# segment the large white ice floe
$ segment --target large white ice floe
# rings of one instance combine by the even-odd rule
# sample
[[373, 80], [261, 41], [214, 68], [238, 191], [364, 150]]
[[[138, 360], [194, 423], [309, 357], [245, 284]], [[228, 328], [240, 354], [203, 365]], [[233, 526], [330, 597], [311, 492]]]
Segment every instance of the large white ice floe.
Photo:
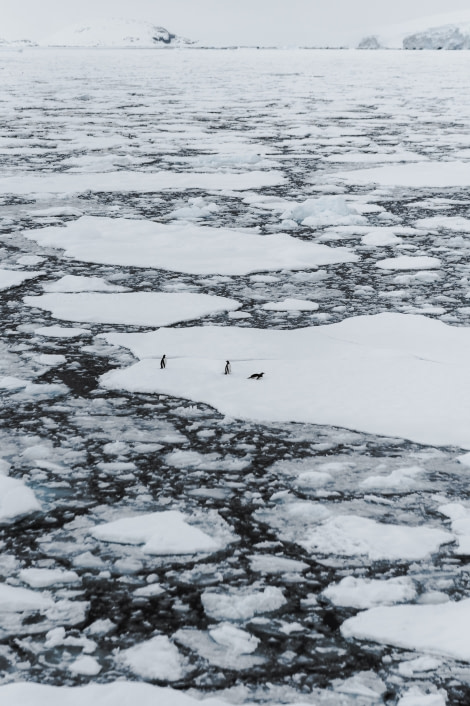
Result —
[[118, 171], [116, 172], [90, 173], [73, 173], [61, 172], [53, 174], [27, 174], [0, 178], [0, 194], [29, 194], [44, 193], [71, 194], [89, 192], [123, 192], [150, 193], [171, 190], [208, 190], [219, 191], [228, 190], [241, 191], [281, 185], [285, 180], [284, 175], [274, 171], [250, 171], [242, 173], [233, 173], [177, 172], [173, 171], [147, 172]]
[[455, 602], [449, 602], [437, 605], [408, 605], [372, 608], [345, 621], [341, 627], [341, 631], [344, 637], [372, 641], [395, 646], [470, 662], [470, 645], [468, 639], [470, 627], [470, 598]]
[[35, 297], [31, 296], [24, 297], [25, 304], [48, 311], [57, 319], [71, 321], [97, 323], [124, 324], [139, 326], [165, 326], [181, 321], [197, 319], [203, 316], [215, 313], [235, 310], [241, 306], [239, 302], [227, 298], [198, 293], [165, 293], [143, 292], [117, 293], [81, 292], [79, 293], [50, 293]]
[[47, 227], [23, 232], [25, 237], [47, 247], [63, 248], [67, 256], [87, 262], [142, 267], [153, 267], [171, 271], [199, 274], [241, 275], [256, 271], [311, 268], [321, 265], [356, 261], [358, 257], [346, 248], [331, 248], [325, 245], [305, 242], [282, 233], [265, 235], [223, 228], [214, 228], [189, 224], [164, 224], [143, 220], [84, 217], [60, 227]]
[[214, 539], [197, 527], [188, 523], [185, 516], [177, 511], [164, 511], [120, 519], [115, 521], [99, 525], [92, 530], [92, 535], [99, 540], [122, 544], [143, 545], [143, 551], [148, 554], [163, 555], [205, 553], [212, 553], [221, 549], [225, 544], [218, 538]]
[[[198, 327], [160, 330], [143, 334], [106, 334], [108, 343], [128, 347], [141, 361], [130, 367], [111, 371], [100, 378], [105, 388], [142, 392], [167, 394], [209, 404], [228, 416], [264, 421], [296, 421], [338, 426], [379, 434], [401, 437], [431, 445], [455, 445], [470, 450], [470, 398], [464, 391], [470, 388], [470, 328], [450, 326], [424, 316], [386, 313], [377, 315], [354, 317], [337, 324], [292, 330], [266, 330], [231, 327]], [[170, 360], [165, 370], [160, 370], [159, 358], [165, 352]], [[232, 375], [223, 375], [224, 364], [227, 359], [232, 363]], [[262, 380], [248, 380], [250, 374], [265, 372]]]
[[414, 188], [425, 188], [468, 187], [470, 183], [470, 162], [429, 162], [409, 163], [336, 173], [334, 177], [351, 184], [369, 184], [373, 183], [383, 186], [392, 186]]
[[331, 585], [321, 594], [334, 604], [340, 606], [364, 609], [382, 605], [389, 605], [411, 601], [416, 597], [416, 589], [413, 581], [408, 577], [400, 577], [382, 580], [357, 578], [348, 575], [337, 584]]
[[4, 290], [21, 285], [27, 280], [34, 279], [43, 274], [41, 271], [27, 271], [3, 269], [0, 269], [0, 290]]
[[452, 542], [453, 535], [443, 530], [430, 527], [380, 523], [368, 518], [351, 515], [339, 515], [328, 518], [319, 525], [308, 530], [298, 543], [311, 553], [334, 554], [342, 556], [366, 556], [371, 560], [407, 561], [421, 559], [437, 551], [442, 544]]
[[159, 635], [120, 652], [117, 659], [131, 670], [135, 674], [143, 679], [169, 681], [176, 681], [184, 677], [186, 672], [185, 661], [175, 645], [165, 635]]

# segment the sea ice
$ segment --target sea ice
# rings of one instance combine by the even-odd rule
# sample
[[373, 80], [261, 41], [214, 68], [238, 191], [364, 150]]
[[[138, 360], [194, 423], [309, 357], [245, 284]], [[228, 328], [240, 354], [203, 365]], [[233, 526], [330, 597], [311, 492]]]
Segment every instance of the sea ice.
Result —
[[423, 468], [416, 466], [401, 468], [396, 469], [386, 476], [370, 476], [361, 481], [360, 487], [370, 489], [380, 489], [386, 492], [394, 493], [407, 492], [417, 486], [421, 477], [425, 471]]
[[382, 580], [357, 578], [351, 576], [343, 578], [338, 584], [331, 585], [323, 591], [323, 595], [335, 605], [360, 609], [364, 609], [382, 605], [389, 605], [411, 601], [416, 597], [416, 589], [413, 581], [407, 577], [400, 577]]
[[300, 573], [308, 569], [309, 565], [305, 562], [275, 555], [267, 555], [255, 554], [247, 557], [250, 562], [251, 571], [259, 572], [265, 574], [275, 574]]
[[15, 586], [9, 585], [4, 583], [0, 583], [0, 613], [31, 611], [43, 611], [53, 607], [54, 603], [50, 595]]
[[453, 536], [448, 532], [430, 527], [379, 523], [372, 519], [351, 515], [338, 515], [326, 519], [322, 524], [307, 531], [298, 543], [311, 553], [334, 554], [341, 556], [367, 556], [370, 560], [407, 561], [421, 559], [438, 550], [441, 545], [453, 541]]
[[408, 256], [405, 255], [394, 258], [389, 258], [376, 262], [377, 267], [387, 270], [428, 270], [441, 267], [441, 262], [438, 258], [426, 256]]
[[62, 172], [54, 174], [25, 174], [0, 178], [0, 194], [26, 194], [41, 193], [73, 194], [91, 191], [95, 192], [150, 193], [163, 191], [194, 190], [227, 190], [241, 191], [281, 185], [286, 180], [280, 173], [273, 171], [251, 171], [243, 173], [230, 173], [176, 172], [172, 171], [146, 172], [118, 171], [99, 173], [74, 173]]
[[75, 327], [64, 327], [57, 325], [53, 326], [39, 327], [33, 330], [35, 335], [53, 338], [66, 338], [64, 339], [79, 337], [83, 335], [91, 335], [89, 330]]
[[41, 510], [41, 506], [32, 489], [28, 488], [21, 480], [0, 474], [0, 524], [9, 524], [18, 518]]
[[430, 162], [424, 162], [395, 165], [335, 173], [335, 178], [351, 184], [369, 184], [373, 183], [383, 186], [392, 186], [414, 188], [427, 188], [468, 187], [470, 183], [470, 162], [448, 161]]
[[69, 671], [75, 674], [87, 676], [95, 676], [101, 671], [101, 667], [98, 661], [94, 658], [88, 655], [84, 655], [79, 657], [75, 660], [69, 665]]
[[363, 245], [374, 247], [381, 247], [397, 245], [401, 243], [402, 239], [398, 237], [387, 229], [378, 229], [369, 232], [360, 239]]
[[438, 692], [426, 693], [422, 691], [419, 687], [414, 686], [408, 690], [400, 699], [397, 706], [446, 706], [447, 702], [447, 693], [443, 690], [439, 690]]
[[42, 588], [59, 585], [68, 584], [76, 584], [80, 582], [80, 579], [76, 572], [59, 569], [31, 568], [21, 570], [18, 575], [19, 579], [33, 588]]
[[423, 656], [402, 662], [398, 666], [398, 671], [400, 675], [407, 677], [412, 677], [416, 674], [437, 670], [442, 665], [442, 660], [427, 656]]
[[173, 554], [211, 553], [222, 548], [221, 544], [198, 528], [187, 523], [183, 514], [177, 511], [166, 511], [126, 518], [99, 525], [91, 532], [94, 537], [103, 541], [125, 544], [143, 545], [143, 551], [150, 554], [164, 555]]
[[38, 271], [34, 272], [30, 271], [0, 269], [0, 290], [5, 290], [10, 288], [19, 286], [28, 280], [37, 278], [45, 273]]
[[48, 227], [23, 232], [24, 236], [46, 247], [64, 248], [66, 256], [88, 262], [143, 267], [152, 267], [173, 271], [197, 274], [241, 275], [257, 271], [289, 269], [298, 270], [321, 265], [356, 261], [359, 257], [345, 248], [331, 248], [327, 246], [302, 241], [282, 233], [262, 235], [252, 232], [185, 224], [164, 224], [143, 220], [84, 217], [60, 227]]
[[120, 292], [125, 291], [125, 288], [107, 283], [103, 278], [83, 276], [65, 275], [60, 279], [53, 282], [44, 283], [43, 288], [45, 292], [96, 292], [100, 291], [105, 292]]
[[196, 293], [156, 293], [152, 292], [106, 293], [83, 292], [79, 293], [51, 293], [35, 297], [31, 296], [23, 297], [26, 305], [47, 310], [56, 318], [71, 321], [97, 323], [128, 324], [138, 326], [166, 326], [181, 321], [196, 319], [209, 314], [234, 310], [241, 306], [239, 302], [227, 298]]
[[457, 538], [457, 546], [454, 552], [457, 555], [467, 556], [470, 555], [470, 510], [463, 505], [455, 502], [441, 505], [438, 509], [440, 513], [451, 519], [451, 527]]
[[263, 310], [280, 311], [317, 311], [320, 306], [316, 303], [308, 300], [304, 300], [289, 298], [282, 301], [272, 302], [267, 303], [262, 306]]
[[350, 205], [342, 196], [322, 196], [315, 199], [308, 199], [302, 203], [293, 205], [283, 212], [281, 218], [284, 220], [291, 220], [304, 226], [314, 227], [336, 225], [361, 225], [367, 223], [367, 219], [360, 215], [355, 208]]
[[415, 222], [415, 227], [424, 230], [444, 229], [452, 231], [470, 233], [470, 219], [459, 216], [435, 216], [432, 217], [420, 219]]
[[185, 660], [180, 654], [176, 646], [171, 642], [167, 636], [159, 635], [120, 652], [117, 659], [132, 670], [134, 674], [144, 679], [154, 680], [177, 681], [185, 676]]
[[372, 641], [450, 658], [470, 662], [470, 648], [468, 637], [470, 626], [470, 598], [455, 602], [451, 601], [437, 605], [409, 605], [371, 608], [345, 621], [340, 628], [344, 637]]
[[229, 624], [220, 624], [207, 632], [193, 629], [180, 629], [173, 636], [177, 642], [194, 651], [209, 662], [224, 669], [237, 670], [245, 670], [264, 663], [265, 658], [251, 654], [256, 650], [259, 643], [259, 639], [245, 631]]
[[[129, 706], [134, 703], [143, 706], [154, 706], [159, 703], [163, 706], [198, 706], [204, 702], [181, 691], [140, 682], [120, 680], [105, 684], [88, 684], [80, 687], [52, 686], [30, 682], [19, 682], [0, 685], [0, 701], [9, 706], [82, 706], [86, 704], [93, 706]], [[173, 651], [167, 652], [168, 645], [175, 647], [163, 637], [157, 644], [142, 643], [143, 649], [139, 652], [130, 652], [126, 650], [122, 652], [124, 663], [128, 666], [139, 676], [143, 678], [174, 681], [185, 675]], [[212, 696], [208, 701], [208, 706], [227, 706], [228, 702]]]
[[262, 590], [254, 590], [250, 588], [227, 592], [214, 592], [208, 589], [202, 594], [201, 599], [204, 609], [207, 615], [218, 620], [247, 620], [258, 614], [270, 612], [277, 610], [287, 602], [281, 589], [269, 586]]
[[[130, 367], [111, 371], [100, 378], [105, 388], [166, 394], [209, 404], [228, 416], [263, 421], [295, 421], [337, 426], [379, 434], [401, 437], [433, 445], [454, 445], [470, 450], [470, 400], [463, 390], [470, 388], [470, 328], [453, 327], [424, 316], [385, 313], [377, 315], [354, 317], [337, 324], [292, 330], [267, 330], [230, 327], [199, 327], [168, 329], [142, 334], [108, 334], [104, 336], [109, 343], [128, 347], [142, 361]], [[167, 369], [160, 372], [158, 357], [164, 353], [175, 358]], [[226, 359], [232, 362], [232, 375], [222, 375]], [[265, 372], [261, 381], [246, 380], [254, 372]]]

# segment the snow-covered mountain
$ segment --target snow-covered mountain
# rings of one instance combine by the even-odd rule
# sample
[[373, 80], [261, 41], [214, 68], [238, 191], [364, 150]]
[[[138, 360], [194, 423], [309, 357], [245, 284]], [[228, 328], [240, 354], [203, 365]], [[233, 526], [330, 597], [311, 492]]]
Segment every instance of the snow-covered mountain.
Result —
[[3, 39], [5, 38], [0, 38], [0, 48], [17, 48], [37, 46], [37, 45], [34, 41], [27, 39], [9, 40]]
[[152, 47], [185, 46], [193, 44], [190, 40], [179, 37], [165, 29], [148, 22], [114, 18], [98, 20], [90, 23], [70, 26], [64, 28], [42, 40], [40, 44], [44, 46], [107, 47]]
[[358, 49], [400, 48], [407, 49], [455, 50], [470, 49], [470, 11], [464, 12], [442, 14], [418, 19], [403, 24], [391, 26], [364, 37], [357, 46]]

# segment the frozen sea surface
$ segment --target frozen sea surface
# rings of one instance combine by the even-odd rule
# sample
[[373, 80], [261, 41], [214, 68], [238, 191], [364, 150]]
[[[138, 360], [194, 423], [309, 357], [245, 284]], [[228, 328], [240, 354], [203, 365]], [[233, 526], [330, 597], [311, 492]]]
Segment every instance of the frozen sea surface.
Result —
[[[213, 704], [278, 703], [336, 706], [466, 706], [470, 701], [470, 656], [467, 642], [470, 590], [469, 402], [470, 250], [470, 98], [466, 90], [470, 61], [468, 52], [201, 51], [1, 50], [0, 260], [1, 315], [0, 406], [0, 700], [10, 705], [158, 703], [188, 706], [204, 697]], [[232, 361], [231, 376], [223, 376], [225, 360]], [[245, 380], [264, 371], [265, 380]]]

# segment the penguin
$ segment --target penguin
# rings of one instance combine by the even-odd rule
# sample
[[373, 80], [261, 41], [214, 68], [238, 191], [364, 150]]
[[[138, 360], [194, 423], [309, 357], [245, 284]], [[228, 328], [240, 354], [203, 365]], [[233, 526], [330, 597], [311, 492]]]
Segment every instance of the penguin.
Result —
[[161, 369], [165, 369], [166, 367], [166, 355], [165, 353], [161, 359], [160, 363], [160, 367]]
[[231, 373], [231, 366], [230, 361], [227, 360], [226, 363], [224, 371], [225, 376], [226, 375]]
[[249, 379], [255, 379], [259, 380], [260, 379], [264, 376], [264, 372], [260, 373], [258, 373], [252, 374], [252, 375], [247, 378]]

